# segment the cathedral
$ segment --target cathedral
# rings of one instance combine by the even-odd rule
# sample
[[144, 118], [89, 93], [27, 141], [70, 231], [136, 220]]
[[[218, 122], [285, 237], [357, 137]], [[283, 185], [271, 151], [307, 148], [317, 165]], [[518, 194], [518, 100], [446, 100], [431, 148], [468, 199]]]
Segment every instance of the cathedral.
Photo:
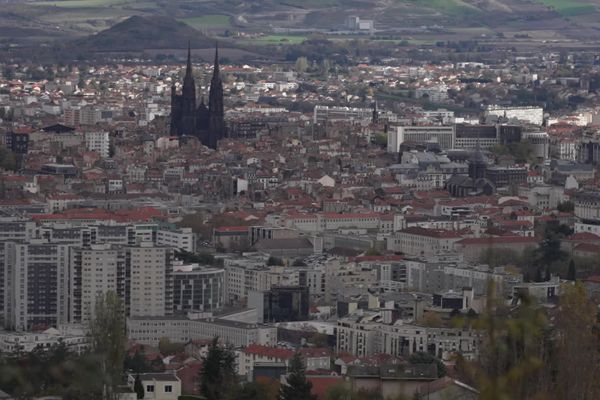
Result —
[[218, 47], [216, 47], [213, 74], [210, 86], [208, 105], [204, 103], [204, 97], [197, 106], [196, 87], [192, 72], [191, 55], [190, 47], [188, 45], [187, 65], [181, 94], [177, 94], [174, 82], [171, 89], [171, 111], [170, 134], [180, 136], [186, 135], [198, 137], [202, 144], [213, 149], [217, 148], [218, 141], [224, 137], [225, 129], [224, 118], [223, 85], [220, 73]]

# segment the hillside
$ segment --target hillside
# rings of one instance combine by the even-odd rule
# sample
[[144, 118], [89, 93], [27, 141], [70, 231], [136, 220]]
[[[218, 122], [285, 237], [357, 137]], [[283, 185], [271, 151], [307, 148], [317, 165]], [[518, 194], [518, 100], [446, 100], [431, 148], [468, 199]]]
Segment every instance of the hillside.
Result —
[[214, 46], [214, 41], [188, 25], [172, 18], [159, 16], [133, 16], [107, 29], [82, 39], [75, 40], [74, 45], [80, 49], [99, 51], [135, 51], [147, 49], [174, 49], [187, 47], [188, 41], [193, 48], [206, 48]]
[[270, 33], [295, 32], [300, 30], [328, 32], [333, 29], [345, 29], [345, 19], [351, 15], [374, 20], [376, 32], [391, 33], [402, 36], [405, 31], [430, 27], [458, 31], [456, 38], [467, 39], [504, 34], [508, 37], [524, 33], [541, 40], [597, 40], [600, 23], [600, 0], [205, 0], [201, 1], [171, 0], [8, 0], [0, 17], [0, 39], [8, 42], [47, 41], [57, 37], [83, 37], [97, 33], [93, 38], [82, 39], [81, 46], [96, 46], [100, 49], [129, 49], [174, 47], [181, 38], [198, 37], [192, 45], [202, 47], [206, 45], [205, 36], [217, 36], [236, 31]]

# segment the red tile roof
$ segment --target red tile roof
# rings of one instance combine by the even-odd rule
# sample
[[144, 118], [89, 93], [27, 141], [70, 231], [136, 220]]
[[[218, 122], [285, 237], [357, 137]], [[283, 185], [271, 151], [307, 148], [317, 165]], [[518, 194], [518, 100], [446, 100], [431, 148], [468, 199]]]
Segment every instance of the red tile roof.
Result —
[[243, 351], [246, 354], [250, 354], [265, 357], [284, 360], [288, 360], [292, 358], [295, 353], [293, 350], [281, 348], [258, 345], [253, 344], [245, 348]]

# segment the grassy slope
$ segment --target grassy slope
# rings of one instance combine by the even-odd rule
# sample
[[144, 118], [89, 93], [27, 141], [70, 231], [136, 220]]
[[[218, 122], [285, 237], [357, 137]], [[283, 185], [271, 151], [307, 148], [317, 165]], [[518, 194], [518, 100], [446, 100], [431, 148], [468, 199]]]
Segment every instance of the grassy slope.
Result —
[[230, 17], [226, 15], [218, 14], [212, 15], [206, 15], [195, 17], [185, 18], [181, 20], [191, 26], [197, 29], [207, 28], [214, 27], [230, 27]]
[[582, 15], [595, 12], [597, 7], [589, 2], [568, 0], [535, 0], [539, 3], [551, 7], [558, 13], [562, 16], [567, 17]]

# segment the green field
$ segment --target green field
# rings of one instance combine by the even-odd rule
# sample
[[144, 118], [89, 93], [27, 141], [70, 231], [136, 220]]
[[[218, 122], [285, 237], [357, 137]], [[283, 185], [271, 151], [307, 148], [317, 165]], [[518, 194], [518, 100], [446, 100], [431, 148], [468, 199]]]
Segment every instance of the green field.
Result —
[[580, 2], [569, 0], [535, 0], [540, 4], [547, 5], [545, 6], [551, 7], [558, 13], [562, 16], [566, 17], [582, 15], [590, 13], [594, 13], [596, 11], [596, 7], [592, 4]]
[[439, 13], [456, 16], [463, 16], [481, 13], [481, 10], [466, 2], [459, 0], [402, 0], [406, 3], [410, 3], [433, 10]]
[[207, 15], [182, 19], [182, 21], [191, 26], [197, 29], [216, 27], [230, 27], [230, 17], [226, 15], [218, 14], [213, 15]]
[[240, 40], [240, 43], [254, 45], [284, 44], [300, 44], [308, 38], [306, 36], [294, 35], [267, 35], [261, 37], [250, 39], [246, 39]]

